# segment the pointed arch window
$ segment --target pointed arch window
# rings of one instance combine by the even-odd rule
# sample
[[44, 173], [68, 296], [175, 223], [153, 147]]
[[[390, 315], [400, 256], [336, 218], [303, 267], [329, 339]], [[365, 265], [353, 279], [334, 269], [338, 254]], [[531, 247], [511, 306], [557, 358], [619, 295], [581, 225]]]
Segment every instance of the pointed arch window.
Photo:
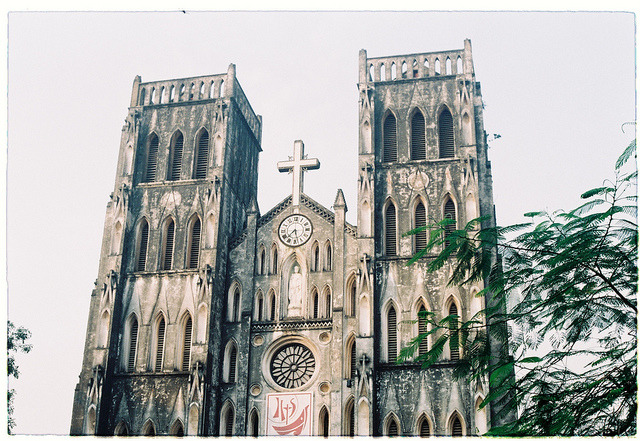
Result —
[[387, 361], [391, 363], [396, 362], [397, 358], [397, 320], [396, 311], [393, 305], [391, 305], [387, 313]]
[[458, 310], [456, 305], [453, 301], [449, 308], [449, 316], [457, 316], [451, 320], [449, 325], [450, 331], [450, 340], [449, 340], [451, 360], [459, 360], [460, 353], [459, 352], [459, 342], [458, 319]]
[[151, 420], [149, 420], [144, 426], [142, 431], [142, 435], [147, 436], [155, 436], [156, 434], [155, 426]]
[[[444, 209], [444, 219], [449, 219], [454, 221], [444, 226], [445, 234], [445, 239], [453, 232], [457, 229], [456, 212], [455, 205], [451, 199], [449, 198], [445, 204]], [[445, 240], [445, 248], [450, 245], [450, 240]]]
[[189, 257], [188, 268], [193, 269], [198, 267], [199, 255], [200, 248], [201, 226], [200, 218], [196, 216], [196, 219], [192, 222], [190, 234], [189, 249], [188, 255]]
[[448, 109], [444, 108], [440, 114], [438, 121], [439, 151], [439, 158], [454, 158], [454, 144], [453, 121], [452, 115]]
[[332, 271], [332, 249], [331, 244], [328, 240], [325, 247], [325, 271]]
[[395, 437], [399, 435], [398, 425], [397, 421], [392, 417], [389, 422], [387, 433], [388, 437]]
[[397, 143], [396, 120], [395, 116], [390, 112], [386, 117], [383, 124], [383, 162], [397, 162], [398, 160]]
[[[426, 310], [425, 305], [421, 304], [418, 311], [418, 333], [423, 336], [428, 330], [427, 320], [426, 315]], [[421, 356], [425, 355], [428, 351], [428, 337], [425, 337], [420, 343], [418, 349], [418, 355]]]
[[258, 267], [258, 274], [260, 275], [264, 275], [265, 273], [266, 252], [264, 248], [265, 247], [261, 247], [259, 256]]
[[416, 111], [413, 116], [411, 122], [411, 149], [410, 151], [412, 160], [422, 160], [426, 159], [425, 123], [424, 117], [420, 111]]
[[248, 435], [252, 437], [258, 437], [259, 433], [259, 419], [258, 412], [254, 409], [253, 409], [250, 416]]
[[[414, 218], [414, 228], [426, 227], [426, 210], [424, 205], [422, 201], [419, 201], [416, 205], [415, 209]], [[414, 235], [415, 252], [423, 250], [427, 245], [427, 233], [426, 229], [419, 232]]]
[[125, 422], [124, 421], [120, 421], [117, 425], [114, 431], [114, 436], [127, 436], [129, 435], [127, 426]]
[[276, 317], [276, 300], [275, 293], [272, 291], [269, 297], [269, 303], [270, 309], [269, 320], [274, 321], [275, 321]]
[[222, 424], [221, 424], [224, 436], [233, 436], [234, 422], [234, 411], [233, 406], [229, 404], [224, 411], [222, 419]]
[[325, 317], [330, 318], [331, 316], [331, 311], [332, 307], [331, 300], [331, 292], [328, 286], [323, 290], [325, 305]]
[[184, 427], [181, 421], [180, 420], [176, 420], [174, 424], [172, 426], [169, 433], [173, 436], [178, 437], [183, 437], [184, 435]]
[[175, 226], [173, 219], [168, 219], [165, 231], [164, 250], [163, 257], [163, 261], [162, 270], [171, 270], [173, 261], [174, 240]]
[[195, 162], [194, 175], [194, 179], [203, 179], [207, 178], [208, 167], [209, 157], [209, 134], [206, 129], [203, 129], [198, 137]]
[[347, 294], [348, 298], [347, 299], [347, 306], [346, 304], [347, 309], [346, 314], [349, 316], [356, 316], [356, 300], [357, 288], [355, 276], [353, 276], [348, 280]]
[[256, 306], [256, 312], [255, 316], [257, 321], [263, 321], [263, 317], [264, 299], [262, 293], [263, 292], [259, 292], [257, 297]]
[[312, 250], [312, 254], [311, 271], [312, 271], [316, 272], [320, 270], [320, 252], [318, 243], [317, 241], [313, 243]]
[[317, 289], [314, 287], [311, 294], [312, 298], [312, 318], [315, 318], [314, 319], [319, 317], [319, 295]]
[[158, 137], [155, 133], [150, 136], [148, 144], [147, 155], [147, 160], [144, 179], [143, 182], [152, 182], [156, 181], [157, 169], [158, 150], [159, 146], [159, 141]]
[[271, 256], [270, 260], [271, 266], [271, 274], [277, 274], [278, 268], [278, 253], [276, 244], [273, 244], [271, 250]]
[[348, 341], [346, 350], [347, 354], [346, 354], [348, 362], [347, 366], [346, 379], [354, 379], [356, 374], [356, 345], [355, 338], [352, 338]]
[[165, 331], [166, 329], [164, 317], [161, 315], [157, 323], [156, 343], [155, 360], [154, 371], [158, 372], [162, 371], [163, 365], [163, 361], [165, 342]]
[[149, 225], [145, 218], [141, 223], [139, 228], [138, 251], [137, 261], [136, 268], [137, 271], [145, 271], [146, 269], [147, 254], [148, 250], [149, 229]]
[[240, 297], [240, 287], [236, 284], [230, 291], [230, 297], [228, 305], [229, 311], [228, 317], [228, 321], [235, 322], [239, 321]]
[[344, 419], [345, 423], [345, 435], [351, 437], [355, 437], [355, 420], [354, 403], [354, 399], [350, 398], [345, 407], [345, 415]]
[[191, 346], [192, 338], [192, 320], [190, 315], [188, 315], [185, 321], [184, 328], [183, 337], [182, 371], [189, 371], [190, 365]]
[[459, 417], [457, 415], [453, 418], [451, 426], [451, 433], [453, 437], [462, 437], [463, 435], [462, 424]]
[[326, 439], [329, 435], [329, 414], [325, 406], [323, 406], [320, 412], [319, 419], [319, 435], [325, 437]]
[[127, 368], [127, 372], [135, 372], [136, 362], [136, 355], [138, 336], [138, 323], [137, 319], [134, 315], [130, 321], [129, 334], [129, 344], [128, 351]]
[[173, 137], [171, 145], [170, 163], [168, 179], [170, 181], [175, 181], [180, 180], [180, 178], [182, 167], [182, 163], [183, 149], [184, 139], [182, 134], [179, 130]]
[[429, 437], [431, 436], [431, 432], [430, 428], [429, 423], [426, 417], [423, 415], [419, 423], [419, 436], [422, 437]]
[[396, 209], [394, 203], [389, 203], [385, 211], [385, 254], [388, 256], [397, 256], [397, 251], [396, 246], [397, 242], [396, 213]]

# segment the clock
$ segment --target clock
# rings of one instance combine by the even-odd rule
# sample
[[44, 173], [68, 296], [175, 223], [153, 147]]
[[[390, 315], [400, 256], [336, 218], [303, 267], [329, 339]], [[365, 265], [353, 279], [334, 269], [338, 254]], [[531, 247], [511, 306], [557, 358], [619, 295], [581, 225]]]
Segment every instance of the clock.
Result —
[[313, 229], [311, 222], [306, 216], [298, 214], [289, 216], [283, 220], [278, 229], [279, 238], [286, 246], [296, 247], [306, 243], [311, 236]]

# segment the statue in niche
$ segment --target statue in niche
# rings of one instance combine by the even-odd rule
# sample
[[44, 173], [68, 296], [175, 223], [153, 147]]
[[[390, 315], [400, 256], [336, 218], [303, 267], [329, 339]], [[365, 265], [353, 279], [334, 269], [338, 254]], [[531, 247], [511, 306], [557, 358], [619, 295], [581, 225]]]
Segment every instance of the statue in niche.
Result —
[[302, 317], [302, 275], [300, 272], [300, 267], [296, 265], [294, 268], [289, 280], [288, 292], [289, 301], [287, 315], [290, 317]]

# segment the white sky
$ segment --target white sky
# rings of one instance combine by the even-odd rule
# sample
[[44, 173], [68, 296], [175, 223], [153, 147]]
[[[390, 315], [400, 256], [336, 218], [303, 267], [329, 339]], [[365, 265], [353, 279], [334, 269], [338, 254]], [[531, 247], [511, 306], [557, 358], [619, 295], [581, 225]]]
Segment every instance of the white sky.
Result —
[[238, 79], [255, 111], [263, 116], [263, 152], [260, 157], [259, 204], [262, 214], [290, 193], [290, 176], [277, 173], [276, 162], [292, 154], [294, 140], [303, 139], [308, 156], [320, 158], [321, 168], [306, 175], [305, 193], [330, 208], [338, 188], [343, 188], [348, 206], [347, 220], [355, 224], [358, 50], [365, 47], [371, 57], [463, 48], [463, 39], [471, 38], [476, 76], [482, 86], [486, 132], [503, 136], [490, 146], [498, 224], [520, 223], [524, 212], [542, 209], [574, 208], [581, 193], [612, 176], [614, 161], [634, 136], [634, 127], [620, 128], [624, 122], [635, 120], [635, 54], [634, 15], [627, 13], [452, 13], [440, 12], [418, 13], [265, 13], [11, 13], [8, 19], [8, 150], [7, 215], [8, 319], [32, 330], [33, 352], [18, 359], [22, 376], [11, 384], [17, 389], [16, 407], [17, 433], [68, 434], [74, 389], [81, 367], [90, 295], [96, 278], [106, 203], [113, 188], [121, 132], [135, 75], [149, 81], [226, 72], [229, 63], [236, 63]]

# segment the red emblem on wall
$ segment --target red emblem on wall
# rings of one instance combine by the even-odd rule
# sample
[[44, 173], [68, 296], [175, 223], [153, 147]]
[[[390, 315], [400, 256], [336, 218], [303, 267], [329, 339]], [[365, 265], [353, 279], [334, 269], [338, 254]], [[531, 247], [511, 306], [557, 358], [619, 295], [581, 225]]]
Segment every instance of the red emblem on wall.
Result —
[[267, 428], [266, 435], [285, 435], [289, 436], [300, 435], [307, 436], [312, 435], [311, 431], [312, 425], [312, 394], [308, 392], [300, 393], [289, 393], [267, 394]]

